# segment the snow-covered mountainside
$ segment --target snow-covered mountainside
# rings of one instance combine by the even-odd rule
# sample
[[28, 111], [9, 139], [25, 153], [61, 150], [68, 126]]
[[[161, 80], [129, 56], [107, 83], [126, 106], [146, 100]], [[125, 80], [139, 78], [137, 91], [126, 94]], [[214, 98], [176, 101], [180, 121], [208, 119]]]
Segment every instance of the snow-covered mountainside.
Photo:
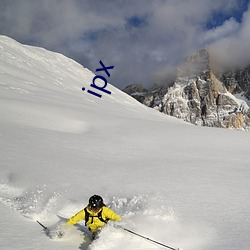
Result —
[[[248, 69], [215, 74], [211, 67], [210, 56], [208, 51], [203, 49], [186, 60], [178, 69], [176, 80], [170, 87], [167, 86], [155, 87], [148, 91], [141, 91], [137, 88], [133, 91], [134, 86], [128, 86], [124, 91], [134, 97], [139, 101], [148, 106], [156, 109], [164, 113], [181, 119], [194, 124], [212, 127], [217, 127], [243, 129], [249, 129], [250, 125], [250, 109], [247, 103], [250, 101], [246, 99], [249, 95], [250, 84], [249, 79], [249, 71]], [[232, 94], [238, 94], [237, 96]]]
[[[84, 234], [86, 230], [83, 222], [67, 231], [62, 239], [49, 239], [35, 220], [41, 221], [52, 229], [59, 220], [59, 216], [69, 218], [85, 206], [90, 196], [95, 193], [102, 195], [106, 204], [123, 217], [122, 225], [127, 228], [145, 236], [175, 248], [180, 247], [186, 250], [233, 250], [237, 249], [248, 250], [250, 245], [249, 233], [250, 203], [249, 134], [241, 131], [205, 128], [192, 125], [149, 108], [109, 84], [106, 88], [112, 95], [103, 94], [102, 99], [83, 91], [83, 87], [88, 89], [95, 75], [72, 60], [61, 55], [39, 48], [22, 45], [7, 37], [0, 36], [0, 203], [1, 221], [0, 248], [6, 250], [21, 249], [33, 249], [132, 250], [140, 249], [149, 250], [164, 248], [146, 240], [114, 227], [110, 224], [103, 229], [98, 239], [92, 243]], [[97, 58], [97, 68], [101, 59], [105, 64], [105, 59]]]
[[248, 67], [241, 69], [242, 68], [226, 70], [223, 73], [219, 72], [216, 74], [219, 80], [224, 83], [226, 87], [229, 92], [235, 94], [239, 94], [241, 98], [245, 97], [249, 105], [250, 101], [250, 64]]

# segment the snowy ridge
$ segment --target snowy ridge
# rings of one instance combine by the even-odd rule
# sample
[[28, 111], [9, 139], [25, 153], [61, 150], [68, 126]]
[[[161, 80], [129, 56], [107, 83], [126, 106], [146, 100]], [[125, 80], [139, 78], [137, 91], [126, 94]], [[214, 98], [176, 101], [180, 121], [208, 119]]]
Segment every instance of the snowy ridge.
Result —
[[[39, 48], [24, 46], [9, 38], [0, 36], [0, 209], [2, 216], [0, 246], [4, 249], [86, 249], [100, 250], [163, 249], [158, 246], [108, 225], [102, 232], [99, 239], [92, 243], [85, 236], [84, 221], [72, 228], [64, 238], [52, 240], [46, 236], [35, 220], [41, 221], [53, 229], [58, 223], [58, 215], [67, 218], [79, 211], [88, 203], [89, 196], [96, 193], [102, 195], [106, 204], [123, 217], [122, 225], [141, 234], [174, 247], [180, 247], [185, 250], [240, 249], [249, 250], [249, 229], [247, 221], [249, 217], [249, 133], [235, 131], [197, 127], [167, 116], [146, 107], [109, 84], [106, 88], [113, 93], [99, 98], [82, 91], [82, 87], [88, 87], [95, 75], [80, 65], [61, 55]], [[16, 236], [10, 243], [9, 237]]]

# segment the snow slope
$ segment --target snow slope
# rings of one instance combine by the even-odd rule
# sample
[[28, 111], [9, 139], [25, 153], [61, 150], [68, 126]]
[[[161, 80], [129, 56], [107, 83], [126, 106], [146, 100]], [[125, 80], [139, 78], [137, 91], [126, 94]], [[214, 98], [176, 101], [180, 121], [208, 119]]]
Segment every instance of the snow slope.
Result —
[[[103, 94], [101, 99], [81, 90], [83, 86], [88, 89], [95, 74], [62, 55], [39, 48], [22, 45], [7, 37], [0, 36], [0, 198], [1, 224], [0, 249], [68, 249], [112, 250], [163, 249], [161, 247], [109, 225], [100, 233], [100, 238], [91, 244], [84, 234], [85, 229], [83, 223], [69, 229], [63, 239], [51, 239], [45, 235], [41, 227], [36, 223], [37, 219], [52, 228], [59, 220], [58, 215], [68, 218], [84, 207], [87, 203], [89, 196], [96, 193], [102, 195], [107, 205], [113, 209], [123, 217], [122, 226], [172, 247], [180, 247], [186, 250], [209, 250], [216, 249], [225, 250], [250, 250], [250, 201], [249, 132], [198, 127], [185, 123], [144, 106], [111, 85], [107, 85], [107, 90], [111, 91], [111, 95]], [[100, 60], [106, 61], [102, 58], [97, 58], [97, 68]]]

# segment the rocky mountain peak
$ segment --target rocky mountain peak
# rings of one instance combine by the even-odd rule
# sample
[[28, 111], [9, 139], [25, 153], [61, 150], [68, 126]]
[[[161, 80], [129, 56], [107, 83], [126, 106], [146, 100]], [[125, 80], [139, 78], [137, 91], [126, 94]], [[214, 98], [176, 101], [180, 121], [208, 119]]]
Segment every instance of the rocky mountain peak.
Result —
[[236, 73], [235, 71], [217, 74], [212, 69], [209, 51], [204, 48], [193, 55], [189, 57], [178, 67], [176, 79], [173, 84], [159, 87], [154, 87], [148, 91], [144, 90], [128, 93], [144, 104], [168, 115], [174, 116], [197, 125], [216, 127], [243, 129], [248, 129], [250, 126], [250, 111], [249, 107], [245, 101], [237, 98], [233, 94], [241, 92], [245, 94], [250, 93], [249, 89], [250, 81], [250, 70], [242, 70]]
[[193, 55], [189, 57], [178, 67], [177, 72], [177, 77], [193, 77], [197, 75], [201, 75], [206, 73], [209, 69], [210, 71], [210, 65], [209, 54], [207, 50], [206, 49], [202, 49]]

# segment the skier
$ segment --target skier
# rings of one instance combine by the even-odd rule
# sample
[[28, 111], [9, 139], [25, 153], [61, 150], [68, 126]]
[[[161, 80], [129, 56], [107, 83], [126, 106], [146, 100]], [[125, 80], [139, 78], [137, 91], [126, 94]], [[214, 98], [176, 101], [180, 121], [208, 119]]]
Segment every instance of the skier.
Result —
[[85, 220], [85, 224], [89, 229], [92, 233], [92, 238], [94, 239], [97, 235], [101, 228], [105, 226], [105, 225], [109, 220], [121, 222], [121, 217], [109, 208], [105, 206], [105, 205], [101, 196], [97, 195], [94, 195], [89, 198], [89, 203], [86, 207], [70, 218], [67, 222], [67, 224], [71, 225], [75, 224], [81, 220]]

